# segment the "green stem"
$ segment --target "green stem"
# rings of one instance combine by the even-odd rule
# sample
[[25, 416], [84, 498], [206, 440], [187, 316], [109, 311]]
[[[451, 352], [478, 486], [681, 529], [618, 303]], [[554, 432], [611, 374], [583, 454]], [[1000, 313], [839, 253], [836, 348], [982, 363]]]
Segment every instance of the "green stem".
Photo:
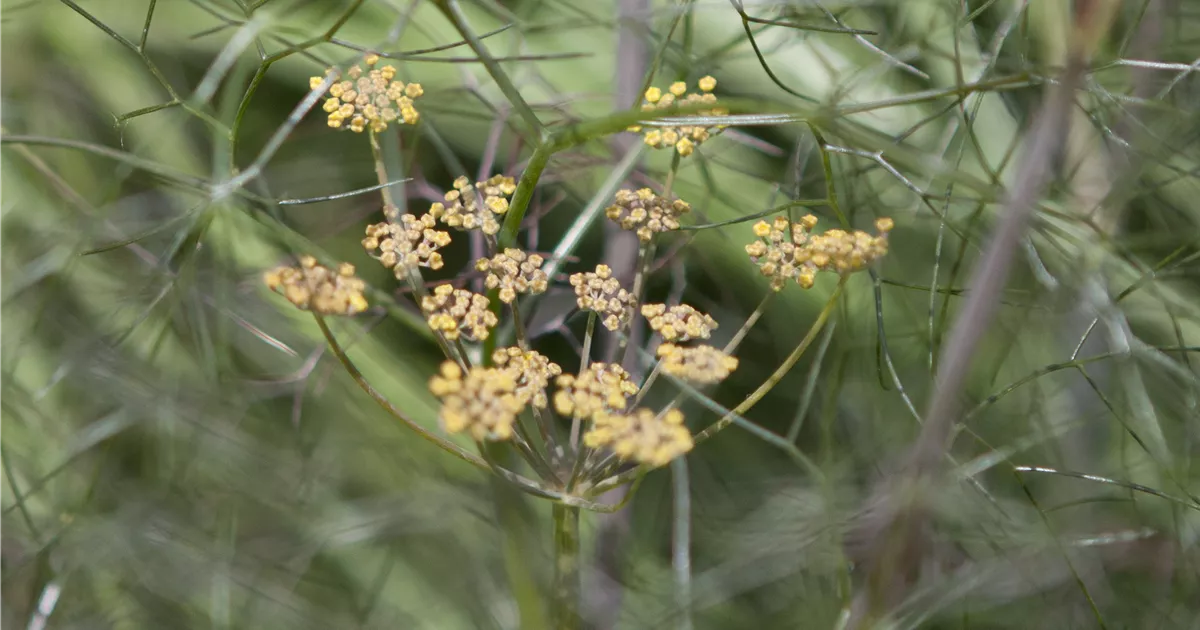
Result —
[[520, 349], [526, 351], [529, 349], [526, 332], [521, 317], [518, 301], [514, 299], [510, 306], [513, 319], [516, 340]]
[[639, 388], [633, 402], [629, 407], [634, 408], [639, 404], [656, 380], [662, 368], [663, 363], [661, 360], [656, 362], [654, 367], [649, 375]]
[[517, 247], [517, 236], [532, 198], [534, 189], [551, 156], [558, 149], [549, 145], [538, 145], [530, 157], [529, 161], [518, 182], [508, 209], [503, 225], [499, 234], [498, 249]]
[[756, 308], [745, 321], [740, 328], [722, 350], [727, 354], [732, 354], [744, 339], [751, 329], [765, 312], [766, 307], [777, 292], [773, 291], [769, 291], [760, 302]]
[[675, 576], [675, 594], [676, 606], [679, 610], [680, 618], [678, 626], [681, 630], [689, 630], [693, 627], [691, 611], [692, 590], [691, 559], [690, 551], [691, 543], [690, 517], [691, 513], [690, 491], [686, 461], [685, 457], [678, 457], [671, 461], [673, 506], [672, 565]]
[[[580, 368], [578, 373], [581, 374], [587, 369], [590, 359], [591, 348], [594, 336], [595, 328], [598, 317], [596, 311], [589, 311], [582, 352]], [[570, 435], [570, 444], [578, 450], [581, 419], [577, 416], [573, 418]]]
[[834, 309], [844, 287], [847, 276], [842, 276], [830, 297], [803, 339], [773, 374], [740, 404], [715, 423], [696, 435], [694, 442], [697, 445], [708, 439], [733, 422], [734, 416], [741, 416], [761, 400], [772, 389], [776, 386], [798, 361], [815, 339]]
[[559, 630], [571, 630], [579, 628], [581, 624], [578, 609], [580, 591], [579, 542], [579, 509], [555, 503], [552, 509], [554, 528], [554, 575], [552, 599], [552, 627]]
[[631, 293], [633, 301], [633, 311], [622, 326], [621, 331], [621, 336], [618, 348], [619, 351], [624, 351], [622, 362], [628, 359], [629, 343], [632, 332], [632, 325], [637, 313], [638, 306], [641, 302], [641, 295], [649, 269], [653, 259], [655, 249], [653, 242], [640, 245], [635, 265], [636, 271], [633, 286]]
[[389, 179], [384, 160], [381, 146], [378, 139], [376, 132], [372, 130], [368, 133], [374, 164], [376, 174], [379, 183], [382, 187], [380, 191], [383, 201], [386, 215], [389, 209], [395, 207], [393, 198], [388, 185]]
[[[369, 142], [372, 153], [374, 168], [380, 188], [380, 192], [384, 207], [383, 211], [386, 219], [389, 223], [394, 223], [400, 218], [396, 215], [399, 209], [395, 204], [390, 188], [390, 180], [378, 136], [374, 131], [369, 131]], [[470, 367], [468, 357], [465, 352], [461, 352], [461, 346], [456, 349], [455, 345], [448, 342], [441, 333], [435, 331], [435, 338], [444, 355], [448, 358], [457, 362], [464, 370]], [[413, 266], [406, 269], [405, 278], [413, 294], [414, 298], [419, 307], [427, 294], [419, 268]]]
[[543, 131], [543, 125], [504, 70], [466, 23], [466, 20], [456, 0], [438, 0], [436, 3], [445, 15], [451, 21], [488, 72], [508, 101], [523, 119], [530, 132], [530, 140], [540, 142]]
[[322, 316], [314, 313], [314, 317], [321, 331], [334, 354], [347, 372], [360, 387], [390, 414], [425, 439], [460, 459], [482, 469], [491, 471], [492, 467], [486, 462], [455, 444], [429, 431], [406, 416], [370, 384], [346, 354], [328, 327]]

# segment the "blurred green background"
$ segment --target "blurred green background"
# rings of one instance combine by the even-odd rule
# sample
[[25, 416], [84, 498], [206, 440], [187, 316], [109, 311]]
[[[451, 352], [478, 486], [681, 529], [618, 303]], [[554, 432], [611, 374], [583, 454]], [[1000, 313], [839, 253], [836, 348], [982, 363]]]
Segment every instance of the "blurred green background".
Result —
[[[513, 109], [466, 45], [421, 53], [463, 39], [430, 1], [5, 0], [2, 12], [3, 146], [3, 624], [17, 628], [530, 628], [550, 574], [549, 504], [505, 500], [488, 477], [415, 438], [359, 391], [328, 352], [313, 321], [261, 286], [261, 272], [301, 252], [354, 263], [375, 288], [375, 310], [334, 327], [371, 382], [419, 422], [436, 428], [436, 407], [425, 386], [441, 357], [398, 283], [360, 248], [363, 225], [379, 220], [377, 192], [303, 204], [277, 204], [349, 192], [376, 183], [367, 138], [327, 128], [319, 111], [290, 120], [313, 75], [356, 59], [355, 46], [415, 54], [396, 61], [401, 79], [422, 83], [421, 123], [384, 135], [389, 170], [406, 177], [404, 202], [419, 213], [460, 175], [519, 174], [529, 153]], [[871, 488], [908, 451], [930, 393], [934, 363], [1023, 152], [1023, 131], [1065, 59], [1070, 3], [1008, 0], [744, 3], [712, 2], [524, 0], [463, 4], [471, 26], [486, 45], [551, 130], [633, 106], [651, 69], [657, 85], [715, 75], [719, 95], [810, 118], [832, 149], [821, 153], [810, 126], [798, 123], [732, 127], [683, 162], [674, 186], [702, 224], [740, 218], [795, 199], [822, 199], [830, 182], [851, 225], [867, 230], [876, 216], [894, 217], [891, 252], [874, 274], [853, 277], [823, 342], [747, 417], [795, 443], [828, 477], [825, 485], [765, 441], [734, 426], [688, 455], [694, 541], [691, 616], [696, 628], [835, 628], [858, 589], [858, 575], [842, 551], [843, 537]], [[1200, 383], [1194, 354], [1200, 343], [1200, 77], [1200, 7], [1191, 1], [1125, 1], [1072, 107], [1062, 166], [1038, 201], [1033, 229], [969, 376], [962, 422], [927, 573], [893, 617], [902, 628], [1193, 628], [1200, 612], [1200, 469]], [[584, 611], [589, 627], [673, 627], [685, 617], [672, 591], [670, 475], [654, 471], [621, 514], [584, 517]], [[768, 291], [744, 253], [749, 222], [680, 236], [649, 282], [651, 298], [681, 297], [715, 316], [724, 343]], [[578, 144], [554, 156], [534, 196], [528, 248], [551, 252], [637, 138], [623, 133]], [[805, 333], [835, 283], [824, 277], [812, 291], [786, 290], [741, 346], [739, 372], [710, 395], [732, 407], [767, 377]], [[561, 277], [534, 322], [543, 349], [569, 366], [583, 328]], [[563, 270], [573, 272], [603, 261], [631, 270], [629, 242], [596, 222]], [[670, 156], [647, 151], [627, 185], [662, 182]], [[469, 263], [463, 238], [436, 279], [451, 278]], [[219, 185], [255, 165], [262, 173], [229, 195]], [[685, 407], [694, 432], [716, 419], [697, 404]], [[1102, 479], [1013, 471], [1019, 465], [1085, 473]], [[815, 208], [825, 228], [839, 225], [829, 208]]]

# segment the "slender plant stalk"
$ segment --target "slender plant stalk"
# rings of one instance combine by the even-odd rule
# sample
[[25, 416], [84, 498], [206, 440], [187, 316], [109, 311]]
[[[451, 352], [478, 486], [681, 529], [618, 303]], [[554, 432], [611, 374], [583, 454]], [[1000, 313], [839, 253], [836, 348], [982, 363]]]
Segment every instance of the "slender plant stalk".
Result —
[[675, 581], [675, 601], [680, 615], [677, 627], [681, 630], [691, 630], [693, 626], [691, 611], [692, 590], [691, 561], [691, 530], [690, 526], [691, 514], [690, 491], [686, 458], [677, 456], [671, 463], [673, 502], [672, 563]]
[[845, 285], [847, 276], [842, 276], [830, 297], [803, 339], [773, 374], [741, 403], [729, 413], [697, 435], [694, 440], [697, 445], [711, 437], [733, 422], [735, 416], [743, 415], [769, 393], [795, 365], [815, 339], [834, 309]]
[[[589, 311], [582, 352], [581, 353], [581, 365], [578, 373], [582, 374], [588, 367], [590, 360], [591, 348], [594, 336], [596, 323], [598, 317], [596, 311]], [[578, 451], [581, 426], [581, 419], [578, 417], [573, 417], [570, 435], [570, 445]]]
[[328, 327], [322, 316], [314, 314], [315, 319], [331, 350], [355, 382], [384, 409], [423, 438], [431, 442], [460, 459], [484, 470], [490, 470], [491, 466], [480, 458], [466, 451], [459, 446], [429, 431], [407, 417], [370, 384], [346, 354]]
[[578, 608], [580, 594], [579, 509], [555, 503], [552, 509], [552, 515], [554, 523], [554, 572], [552, 610], [551, 618], [553, 629], [574, 630], [581, 626]]
[[[385, 209], [385, 219], [392, 223], [395, 219], [387, 209], [396, 208], [390, 188], [392, 182], [389, 177], [378, 136], [374, 131], [368, 131], [375, 171], [380, 188], [380, 193]], [[449, 343], [440, 332], [435, 331], [434, 336], [440, 348], [445, 356], [457, 362], [462, 369], [469, 369], [470, 363], [468, 356], [461, 348]], [[420, 271], [415, 267], [409, 267], [406, 271], [405, 278], [418, 305], [427, 294]]]
[[515, 335], [519, 348], [526, 351], [529, 349], [525, 328], [521, 316], [518, 301], [514, 300], [510, 305], [514, 325]]
[[776, 293], [775, 291], [770, 291], [764, 297], [723, 349], [726, 354], [730, 354], [738, 347], [745, 337], [765, 312], [766, 308]]
[[630, 408], [635, 408], [641, 401], [657, 379], [662, 369], [663, 361], [656, 362], [650, 374], [639, 388], [632, 404]]
[[[835, 307], [846, 280], [843, 276], [816, 320], [800, 343], [773, 374], [737, 407], [727, 412], [716, 422], [694, 437], [694, 445], [700, 444], [739, 419], [769, 392], [795, 364], [815, 339]], [[621, 485], [636, 480], [650, 470], [646, 465], [599, 481], [593, 485], [589, 496], [601, 494]], [[790, 443], [752, 424], [742, 423], [748, 429], [759, 432], [760, 437], [777, 444], [809, 469], [817, 479], [821, 477], [820, 470]], [[678, 398], [672, 405], [679, 403]]]
[[[380, 191], [385, 208], [389, 208], [394, 207], [394, 199], [389, 188], [388, 184], [390, 180], [386, 168], [383, 157], [382, 149], [377, 135], [375, 131], [371, 130], [368, 133], [374, 164], [376, 174], [378, 181], [381, 186]], [[392, 217], [388, 217], [389, 221]]]

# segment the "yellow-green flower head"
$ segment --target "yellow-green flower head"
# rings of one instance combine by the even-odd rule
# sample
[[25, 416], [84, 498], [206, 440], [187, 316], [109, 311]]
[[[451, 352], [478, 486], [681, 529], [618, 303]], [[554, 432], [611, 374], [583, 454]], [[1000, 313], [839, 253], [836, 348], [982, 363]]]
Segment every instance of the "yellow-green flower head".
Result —
[[872, 263], [886, 254], [888, 250], [887, 236], [894, 224], [890, 217], [876, 220], [877, 236], [858, 230], [848, 232], [838, 229], [832, 229], [820, 234], [811, 235], [808, 242], [797, 254], [797, 261], [803, 264], [811, 264], [815, 269], [833, 271], [840, 274], [847, 274], [864, 269]]
[[[328, 114], [328, 125], [333, 128], [346, 128], [359, 134], [368, 128], [376, 132], [385, 130], [390, 122], [398, 121], [402, 124], [415, 124], [420, 116], [414, 106], [414, 100], [424, 93], [419, 83], [405, 83], [394, 80], [396, 69], [389, 65], [375, 67], [380, 58], [378, 54], [369, 54], [364, 57], [364, 64], [351, 67], [346, 73], [347, 79], [333, 83], [328, 92], [329, 97], [321, 108]], [[323, 83], [326, 77], [310, 77], [310, 89], [315, 89]], [[327, 76], [335, 71], [331, 69], [326, 72]]]
[[[366, 236], [362, 241], [363, 247], [384, 266], [393, 269], [397, 278], [404, 278], [413, 267], [425, 267], [436, 270], [443, 266], [442, 256], [437, 250], [448, 245], [452, 241], [448, 232], [435, 230], [436, 222], [429, 213], [418, 217], [406, 214], [392, 221], [369, 225], [366, 229]], [[384, 209], [389, 216], [398, 214]]]
[[539, 408], [547, 408], [548, 400], [545, 391], [551, 379], [562, 374], [561, 367], [536, 351], [521, 349], [517, 347], [508, 347], [496, 350], [493, 355], [493, 362], [498, 369], [506, 370], [513, 375], [517, 383], [515, 391], [519, 399], [526, 403], [530, 403]]
[[[688, 93], [688, 85], [684, 82], [672, 83], [665, 94], [660, 88], [652, 87], [647, 90], [641, 107], [642, 111], [653, 111], [673, 108], [680, 106], [704, 104], [712, 106], [697, 113], [701, 116], [723, 116], [728, 114], [728, 110], [716, 106], [717, 98], [712, 92], [716, 86], [716, 80], [710, 76], [705, 76], [697, 82], [698, 92]], [[696, 147], [725, 128], [725, 125], [705, 126], [692, 125], [670, 127], [655, 126], [644, 131], [644, 143], [656, 149], [672, 147], [683, 157], [690, 155]], [[640, 124], [627, 128], [633, 132], [640, 132], [644, 129]]]
[[601, 316], [603, 325], [610, 330], [615, 331], [629, 318], [634, 300], [632, 295], [612, 276], [611, 268], [601, 263], [593, 272], [584, 272], [571, 275], [569, 281], [576, 291], [578, 308], [593, 311]]
[[727, 378], [738, 366], [738, 359], [713, 346], [703, 345], [692, 347], [683, 347], [668, 343], [659, 346], [657, 353], [662, 362], [662, 368], [666, 373], [697, 384], [714, 384]]
[[432, 293], [422, 298], [421, 306], [427, 317], [428, 325], [435, 331], [441, 334], [448, 340], [455, 340], [461, 337], [473, 341], [482, 341], [488, 337], [490, 329], [494, 328], [498, 322], [496, 315], [489, 310], [489, 301], [487, 297], [462, 289], [457, 289], [448, 284], [436, 286]]
[[788, 279], [794, 278], [802, 288], [812, 288], [817, 271], [832, 271], [843, 275], [864, 269], [887, 253], [888, 249], [887, 237], [894, 224], [891, 218], [880, 218], [875, 223], [878, 234], [874, 236], [860, 230], [851, 233], [836, 228], [821, 234], [809, 234], [818, 221], [814, 215], [806, 215], [797, 223], [790, 224], [791, 238], [786, 233], [789, 227], [786, 217], [776, 217], [771, 224], [762, 220], [753, 226], [754, 234], [760, 239], [745, 246], [746, 252], [764, 275], [770, 278], [772, 290], [780, 291]]
[[641, 309], [642, 315], [647, 319], [651, 329], [658, 333], [667, 341], [677, 341], [682, 342], [694, 339], [708, 339], [711, 335], [712, 331], [718, 327], [717, 323], [712, 317], [684, 304], [668, 307], [664, 304], [644, 304]]
[[561, 416], [596, 419], [605, 415], [619, 412], [625, 409], [628, 397], [636, 394], [637, 388], [625, 370], [616, 364], [593, 363], [576, 376], [568, 374], [560, 376], [556, 379], [557, 390], [553, 397], [555, 409]]
[[[770, 223], [761, 220], [753, 226], [753, 232], [759, 239], [745, 246], [745, 250], [752, 260], [759, 268], [762, 275], [769, 278], [774, 291], [781, 291], [788, 280], [795, 279], [804, 288], [811, 287], [815, 278], [815, 270], [801, 267], [796, 260], [796, 253], [807, 241], [809, 231], [817, 224], [817, 218], [811, 214], [802, 217], [800, 221], [790, 225], [786, 217], [777, 217]], [[787, 234], [790, 226], [791, 234]]]
[[541, 268], [545, 260], [540, 255], [534, 254], [530, 255], [519, 249], [507, 248], [501, 253], [497, 254], [490, 259], [483, 258], [476, 261], [476, 270], [487, 272], [484, 285], [489, 289], [499, 289], [499, 299], [505, 303], [512, 303], [518, 294], [534, 294], [546, 291], [548, 284], [548, 276]]
[[325, 315], [353, 315], [365, 310], [368, 304], [363, 294], [365, 282], [355, 276], [355, 266], [343, 262], [336, 271], [317, 263], [313, 256], [301, 256], [298, 267], [282, 266], [264, 273], [264, 282], [272, 290], [281, 294], [296, 307]]
[[433, 377], [429, 384], [431, 392], [443, 401], [438, 418], [444, 430], [452, 434], [467, 432], [477, 441], [510, 439], [517, 416], [525, 406], [516, 392], [517, 384], [516, 379], [510, 371], [495, 368], [473, 367], [465, 374], [460, 366], [451, 360], [441, 365], [440, 374]]
[[623, 229], [635, 232], [641, 242], [648, 243], [656, 233], [679, 229], [679, 217], [690, 211], [690, 205], [680, 199], [672, 200], [661, 197], [648, 188], [636, 190], [621, 190], [616, 193], [614, 204], [606, 209], [606, 215]]
[[592, 448], [608, 448], [621, 459], [657, 467], [662, 466], [691, 450], [694, 444], [692, 436], [684, 424], [684, 416], [678, 409], [671, 409], [659, 416], [650, 409], [641, 408], [629, 414], [606, 416], [596, 422], [584, 437], [584, 444]]
[[456, 179], [453, 184], [453, 189], [445, 194], [445, 204], [439, 202], [432, 205], [429, 213], [448, 226], [464, 230], [479, 229], [489, 235], [495, 235], [500, 229], [498, 218], [505, 214], [509, 207], [509, 197], [515, 192], [516, 184], [514, 178], [496, 175], [483, 182], [478, 182], [472, 185], [467, 177], [463, 176]]

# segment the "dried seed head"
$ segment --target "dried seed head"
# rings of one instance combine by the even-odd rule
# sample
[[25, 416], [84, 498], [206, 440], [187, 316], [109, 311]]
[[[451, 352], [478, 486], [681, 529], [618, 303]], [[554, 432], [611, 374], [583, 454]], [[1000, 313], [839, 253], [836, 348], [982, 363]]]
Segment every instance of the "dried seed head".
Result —
[[496, 315], [489, 310], [489, 301], [487, 297], [462, 289], [456, 289], [451, 285], [446, 284], [435, 287], [432, 293], [422, 298], [421, 306], [427, 317], [428, 325], [435, 331], [441, 333], [447, 340], [455, 340], [461, 336], [472, 341], [482, 341], [488, 337], [490, 329], [495, 327], [498, 322]]
[[623, 229], [635, 232], [641, 242], [645, 243], [650, 241], [656, 233], [680, 229], [679, 217], [690, 211], [690, 205], [680, 199], [672, 200], [661, 197], [648, 188], [644, 188], [635, 192], [631, 190], [621, 190], [616, 193], [614, 204], [606, 209], [606, 215]]
[[641, 408], [628, 415], [610, 415], [599, 419], [584, 437], [585, 445], [594, 448], [607, 448], [623, 460], [630, 460], [653, 466], [661, 466], [691, 450], [693, 446], [693, 439], [683, 422], [684, 416], [678, 409], [670, 409], [659, 417], [650, 409]]
[[430, 214], [449, 226], [464, 230], [479, 229], [489, 235], [495, 235], [500, 229], [498, 218], [508, 211], [509, 199], [516, 189], [515, 180], [511, 177], [496, 175], [483, 182], [478, 182], [472, 185], [467, 177], [463, 176], [456, 179], [453, 184], [453, 189], [445, 194], [445, 203], [436, 203], [431, 206]]
[[[376, 132], [384, 131], [390, 123], [397, 121], [401, 124], [415, 124], [420, 117], [412, 102], [423, 94], [423, 88], [417, 83], [406, 83], [394, 80], [396, 69], [388, 65], [376, 67], [380, 57], [374, 53], [364, 56], [364, 64], [351, 67], [347, 72], [344, 80], [333, 82], [328, 91], [328, 97], [321, 108], [327, 113], [327, 124], [333, 128], [347, 129], [359, 133], [368, 128]], [[315, 89], [324, 81], [325, 77], [310, 77], [310, 89]], [[335, 71], [331, 69], [326, 72], [327, 76]]]
[[[713, 106], [697, 112], [701, 116], [725, 116], [728, 112], [723, 108], [715, 106], [717, 99], [712, 92], [716, 86], [716, 80], [710, 76], [705, 76], [697, 82], [698, 92], [687, 94], [687, 83], [677, 82], [671, 85], [665, 95], [658, 87], [650, 87], [644, 95], [644, 101], [641, 107], [642, 111], [652, 111], [683, 106], [703, 104]], [[644, 132], [644, 142], [655, 149], [672, 147], [683, 157], [690, 155], [696, 147], [725, 128], [725, 125], [704, 126], [696, 125], [683, 125], [674, 127], [654, 126]], [[632, 132], [642, 132], [644, 127], [635, 124], [627, 129]]]
[[[393, 269], [397, 278], [404, 278], [414, 267], [426, 267], [436, 270], [443, 266], [442, 255], [436, 251], [452, 242], [449, 233], [433, 229], [437, 223], [429, 213], [418, 217], [406, 214], [390, 222], [384, 222], [368, 226], [362, 244], [369, 254], [386, 267]], [[392, 206], [390, 213], [385, 207], [385, 215], [396, 216], [399, 212]]]
[[534, 294], [546, 291], [548, 284], [548, 276], [541, 268], [545, 260], [540, 255], [534, 254], [530, 255], [518, 249], [508, 248], [489, 259], [483, 258], [476, 261], [476, 270], [486, 271], [485, 286], [489, 289], [499, 289], [499, 298], [506, 303], [512, 303], [518, 294]]
[[576, 273], [570, 276], [569, 281], [574, 288], [577, 296], [577, 303], [580, 309], [593, 311], [601, 316], [603, 325], [610, 330], [615, 331], [629, 318], [634, 300], [632, 295], [613, 277], [611, 269], [606, 265], [600, 263], [593, 272]]
[[694, 339], [708, 339], [714, 329], [718, 326], [716, 321], [710, 316], [700, 312], [688, 305], [679, 305], [668, 307], [664, 304], [647, 304], [642, 306], [641, 313], [648, 320], [650, 327], [667, 341], [678, 341], [682, 342]]
[[711, 384], [719, 382], [728, 377], [738, 366], [738, 359], [728, 355], [718, 348], [706, 345], [691, 347], [681, 347], [673, 344], [665, 343], [659, 346], [657, 353], [662, 361], [663, 370], [669, 374], [685, 380], [700, 384]]
[[553, 397], [555, 409], [561, 416], [596, 419], [605, 415], [619, 412], [625, 409], [628, 397], [637, 392], [637, 387], [623, 368], [615, 364], [593, 363], [578, 375], [561, 375], [556, 380], [557, 390]]
[[452, 434], [468, 432], [474, 440], [505, 440], [511, 437], [517, 416], [525, 406], [517, 392], [517, 381], [511, 371], [495, 368], [473, 367], [465, 374], [456, 362], [448, 361], [441, 366], [440, 374], [433, 377], [429, 385], [431, 392], [442, 401], [439, 418], [444, 430]]
[[281, 294], [298, 308], [326, 315], [352, 315], [364, 311], [368, 305], [364, 296], [365, 282], [355, 276], [355, 266], [343, 262], [336, 271], [317, 263], [313, 256], [301, 256], [297, 267], [282, 266], [264, 273], [264, 282], [272, 290]]
[[523, 403], [531, 403], [538, 408], [546, 408], [548, 401], [545, 391], [551, 379], [561, 374], [561, 367], [536, 351], [521, 349], [517, 347], [508, 347], [496, 350], [492, 358], [497, 369], [507, 370], [516, 380], [517, 385], [514, 391]]

